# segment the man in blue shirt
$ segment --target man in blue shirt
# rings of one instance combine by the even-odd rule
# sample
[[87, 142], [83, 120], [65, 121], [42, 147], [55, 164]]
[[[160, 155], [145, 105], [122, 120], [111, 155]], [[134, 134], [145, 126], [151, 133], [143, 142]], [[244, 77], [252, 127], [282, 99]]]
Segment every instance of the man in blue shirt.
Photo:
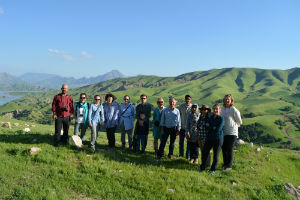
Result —
[[176, 135], [179, 135], [179, 132], [181, 128], [181, 122], [179, 109], [175, 108], [176, 104], [176, 100], [174, 97], [170, 97], [169, 102], [170, 106], [163, 110], [162, 112], [160, 124], [161, 128], [162, 140], [157, 154], [157, 158], [160, 159], [164, 154], [164, 150], [167, 140], [170, 134], [170, 141], [168, 158], [172, 159], [173, 158], [174, 144], [176, 139]]

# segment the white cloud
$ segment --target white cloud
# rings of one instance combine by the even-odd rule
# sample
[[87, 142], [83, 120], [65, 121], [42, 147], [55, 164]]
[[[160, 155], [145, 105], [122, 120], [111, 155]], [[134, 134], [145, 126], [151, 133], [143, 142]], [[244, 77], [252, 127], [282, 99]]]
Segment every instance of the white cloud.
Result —
[[3, 8], [0, 7], [0, 14], [4, 14], [4, 12]]
[[64, 60], [69, 61], [73, 61], [76, 59], [72, 56], [67, 54], [63, 51], [56, 49], [50, 49], [52, 48], [48, 49], [48, 55], [51, 56], [57, 56], [63, 59]]
[[90, 58], [93, 56], [85, 51], [81, 51], [80, 54], [82, 57], [86, 58]]
[[81, 51], [80, 53], [75, 56], [69, 54], [64, 52], [64, 51], [56, 49], [53, 49], [49, 48], [48, 51], [48, 56], [55, 56], [59, 57], [64, 60], [67, 61], [73, 61], [77, 60], [81, 58], [87, 59], [88, 58], [92, 58], [93, 56], [85, 51]]

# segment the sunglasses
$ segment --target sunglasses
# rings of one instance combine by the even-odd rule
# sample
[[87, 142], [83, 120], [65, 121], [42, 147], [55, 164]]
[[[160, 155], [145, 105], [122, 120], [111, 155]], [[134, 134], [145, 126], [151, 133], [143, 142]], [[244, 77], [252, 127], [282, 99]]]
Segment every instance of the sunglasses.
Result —
[[95, 97], [95, 100], [102, 100], [100, 99], [96, 99]]
[[86, 97], [80, 97], [80, 99], [86, 99]]
[[159, 101], [156, 103], [165, 103], [163, 101]]
[[145, 98], [140, 98], [143, 99], [148, 99], [144, 97]]
[[130, 100], [128, 99], [123, 99], [126, 100]]

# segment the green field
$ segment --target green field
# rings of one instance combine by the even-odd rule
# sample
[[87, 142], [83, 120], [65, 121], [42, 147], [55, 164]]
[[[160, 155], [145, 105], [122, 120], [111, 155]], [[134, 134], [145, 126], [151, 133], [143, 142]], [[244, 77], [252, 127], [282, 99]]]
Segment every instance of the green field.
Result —
[[[268, 70], [249, 68], [226, 68], [224, 69], [214, 69], [207, 71], [198, 71], [185, 74], [175, 77], [142, 76], [115, 79], [70, 90], [70, 93], [74, 98], [76, 102], [79, 98], [79, 94], [82, 92], [88, 93], [88, 102], [93, 102], [93, 96], [99, 93], [102, 97], [107, 93], [112, 92], [117, 98], [116, 102], [121, 103], [124, 95], [130, 95], [131, 99], [131, 103], [138, 104], [140, 94], [144, 93], [148, 95], [148, 102], [154, 105], [158, 97], [163, 97], [166, 101], [171, 96], [177, 97], [178, 105], [184, 102], [184, 96], [189, 93], [193, 98], [192, 103], [212, 105], [217, 102], [220, 102], [224, 95], [229, 93], [233, 95], [235, 99], [235, 105], [240, 111], [243, 116], [243, 121], [245, 125], [257, 123], [262, 125], [263, 136], [269, 134], [270, 136], [268, 141], [263, 137], [257, 142], [268, 146], [295, 149], [300, 149], [300, 131], [299, 127], [300, 121], [300, 68], [294, 68], [287, 70]], [[47, 124], [52, 123], [51, 118], [51, 103], [54, 96], [60, 90], [39, 94], [32, 94], [4, 105], [0, 106], [0, 115], [38, 123]], [[283, 119], [283, 116], [287, 116], [282, 127], [275, 124], [275, 121]], [[249, 113], [254, 116], [248, 117]], [[19, 114], [14, 114], [17, 110]], [[285, 132], [288, 128], [288, 134]]]
[[[146, 155], [138, 155], [132, 152], [121, 150], [120, 134], [116, 134], [117, 148], [111, 149], [107, 148], [107, 140], [105, 135], [102, 131], [97, 139], [98, 144], [95, 154], [89, 149], [87, 143], [81, 150], [68, 145], [56, 148], [52, 146], [54, 127], [49, 125], [43, 125], [30, 122], [4, 118], [0, 116], [0, 121], [4, 122], [11, 121], [12, 129], [0, 127], [0, 189], [0, 199], [281, 199], [291, 199], [286, 193], [283, 185], [288, 182], [296, 186], [300, 185], [300, 177], [299, 173], [300, 163], [299, 151], [264, 147], [261, 152], [256, 151], [257, 145], [251, 148], [247, 144], [236, 148], [233, 171], [221, 171], [222, 155], [215, 176], [206, 172], [198, 173], [198, 165], [188, 163], [186, 159], [177, 157], [173, 160], [163, 158], [160, 162], [154, 159], [151, 133], [150, 132]], [[37, 155], [29, 156], [29, 149], [34, 146], [43, 149]], [[29, 127], [32, 131], [26, 134], [22, 131], [25, 127]], [[175, 156], [178, 156], [178, 138], [176, 142]], [[90, 131], [87, 131], [88, 139], [90, 138]], [[13, 124], [19, 122], [19, 127]], [[73, 126], [70, 131], [72, 134]]]

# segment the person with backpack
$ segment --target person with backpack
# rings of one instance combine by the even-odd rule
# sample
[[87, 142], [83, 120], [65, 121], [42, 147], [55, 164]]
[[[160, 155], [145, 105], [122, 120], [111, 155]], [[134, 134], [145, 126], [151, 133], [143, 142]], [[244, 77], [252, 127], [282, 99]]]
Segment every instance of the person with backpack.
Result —
[[[53, 118], [55, 121], [55, 123], [54, 146], [57, 147], [61, 142], [63, 145], [67, 144], [68, 140], [68, 134], [70, 122], [73, 118], [73, 111], [74, 113], [73, 106], [73, 100], [71, 96], [67, 94], [68, 90], [68, 86], [67, 84], [63, 84], [61, 89], [61, 93], [56, 95], [53, 100], [52, 105]], [[63, 126], [63, 135], [61, 138], [61, 130]]]
[[95, 95], [94, 98], [94, 103], [91, 104], [90, 107], [88, 115], [89, 126], [91, 127], [91, 147], [94, 151], [96, 148], [96, 141], [98, 136], [98, 132], [100, 128], [100, 125], [104, 126], [104, 110], [102, 105], [101, 104], [101, 99], [99, 95]]
[[126, 133], [128, 136], [128, 142], [129, 146], [128, 149], [131, 149], [132, 145], [132, 133], [134, 125], [134, 115], [135, 109], [133, 105], [131, 104], [130, 103], [130, 97], [127, 95], [125, 95], [124, 98], [124, 103], [120, 104], [119, 107], [119, 122], [121, 133], [122, 150], [123, 149], [125, 149], [126, 143], [125, 137], [126, 139]]
[[86, 130], [88, 127], [89, 126], [88, 119], [89, 103], [86, 102], [86, 95], [85, 93], [81, 93], [79, 102], [76, 102], [75, 105], [74, 115], [75, 121], [74, 131], [74, 135], [79, 135], [80, 133], [80, 137], [82, 141], [85, 141], [85, 136]]

